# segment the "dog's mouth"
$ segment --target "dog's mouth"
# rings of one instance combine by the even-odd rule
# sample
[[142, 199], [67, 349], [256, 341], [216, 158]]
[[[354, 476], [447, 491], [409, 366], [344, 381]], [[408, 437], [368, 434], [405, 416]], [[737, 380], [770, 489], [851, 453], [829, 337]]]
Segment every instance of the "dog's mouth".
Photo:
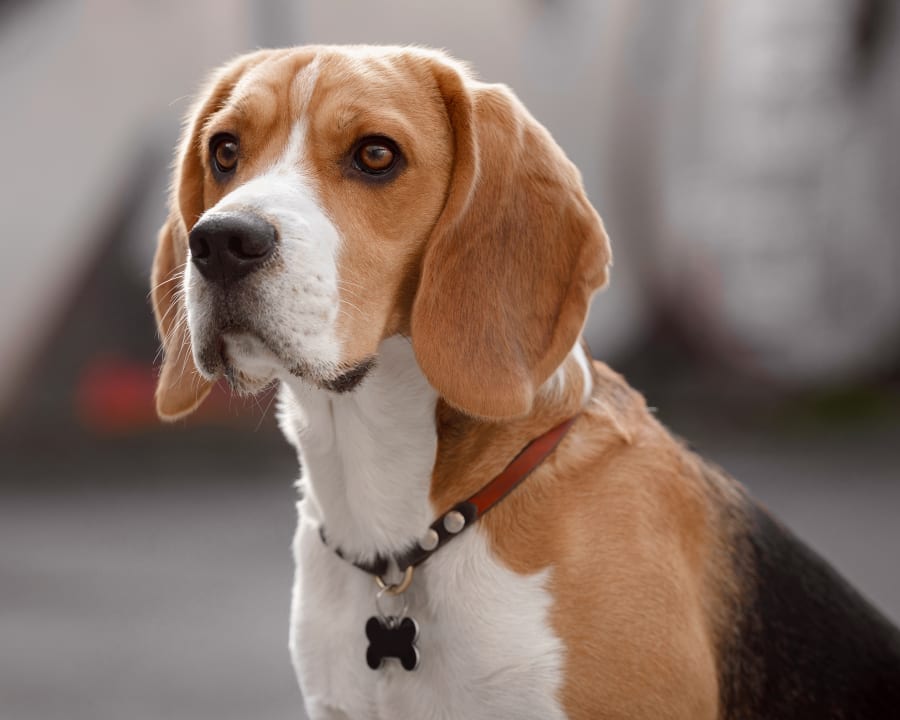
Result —
[[225, 378], [233, 392], [244, 394], [257, 394], [278, 380], [300, 379], [322, 389], [337, 393], [344, 393], [354, 391], [376, 366], [376, 356], [368, 356], [359, 360], [337, 364], [312, 361], [302, 358], [289, 357], [260, 335], [243, 329], [231, 329], [220, 332], [214, 340], [204, 345], [198, 356], [201, 373], [211, 380]]

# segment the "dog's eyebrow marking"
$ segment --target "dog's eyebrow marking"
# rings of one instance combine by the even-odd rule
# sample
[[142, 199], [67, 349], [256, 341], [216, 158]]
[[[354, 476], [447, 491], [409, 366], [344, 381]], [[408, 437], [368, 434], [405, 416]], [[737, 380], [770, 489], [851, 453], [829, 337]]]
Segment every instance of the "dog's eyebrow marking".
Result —
[[336, 126], [341, 130], [345, 130], [352, 125], [356, 124], [359, 119], [364, 116], [364, 111], [353, 107], [340, 110], [336, 119]]
[[230, 94], [228, 105], [234, 107], [239, 114], [246, 115], [259, 114], [261, 109], [267, 109], [274, 113], [278, 104], [278, 87], [266, 78], [266, 70], [264, 64], [257, 67], [251, 68], [238, 80]]

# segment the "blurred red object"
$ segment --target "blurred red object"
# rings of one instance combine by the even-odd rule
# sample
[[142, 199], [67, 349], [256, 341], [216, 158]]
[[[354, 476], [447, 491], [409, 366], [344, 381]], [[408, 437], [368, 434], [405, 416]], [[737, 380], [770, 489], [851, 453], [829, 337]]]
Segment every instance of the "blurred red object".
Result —
[[[158, 372], [157, 368], [136, 360], [113, 355], [101, 355], [94, 358], [83, 370], [78, 380], [73, 399], [75, 414], [81, 425], [91, 431], [102, 433], [125, 433], [155, 429], [162, 425], [155, 412], [154, 392]], [[266, 416], [273, 403], [274, 389], [252, 400], [235, 399], [227, 388], [217, 385], [208, 399], [191, 419], [184, 422], [205, 424], [212, 423], [236, 425], [261, 424], [260, 415]]]
[[153, 367], [125, 358], [110, 356], [95, 357], [84, 369], [77, 384], [74, 400], [77, 419], [88, 429], [103, 432], [118, 432], [134, 430], [157, 422], [154, 405], [155, 371]]

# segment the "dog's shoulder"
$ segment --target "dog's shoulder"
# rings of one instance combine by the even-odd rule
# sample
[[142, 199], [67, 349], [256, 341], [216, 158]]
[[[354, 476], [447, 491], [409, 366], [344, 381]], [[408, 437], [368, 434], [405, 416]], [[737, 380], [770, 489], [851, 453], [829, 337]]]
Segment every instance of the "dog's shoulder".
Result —
[[[570, 683], [565, 694], [571, 707], [586, 706], [590, 699], [578, 690], [599, 675], [614, 678], [620, 687], [651, 688], [670, 699], [667, 713], [703, 717], [711, 694], [722, 718], [892, 718], [900, 705], [900, 632], [818, 555], [758, 505], [738, 482], [686, 446], [659, 423], [639, 393], [605, 365], [594, 363], [594, 394], [580, 426], [542, 477], [509, 506], [518, 518], [534, 517], [534, 527], [549, 526], [546, 533], [537, 530], [527, 552], [507, 550], [506, 555], [555, 566], [556, 626], [578, 660], [569, 670]], [[637, 718], [645, 709], [636, 695], [617, 703]], [[642, 672], [639, 657], [654, 656], [653, 672]], [[593, 627], [597, 635], [583, 643], [583, 628]], [[565, 538], [566, 547], [555, 547], [553, 538]], [[596, 658], [616, 658], [612, 664]]]
[[494, 551], [518, 573], [532, 573], [552, 567], [548, 588], [554, 599], [550, 622], [567, 647], [566, 683], [561, 695], [570, 716], [707, 718], [716, 716], [718, 692], [714, 646], [708, 616], [709, 608], [717, 603], [718, 589], [706, 586], [716, 554], [716, 505], [702, 477], [699, 461], [657, 421], [641, 394], [605, 365], [594, 362], [592, 397], [568, 436], [543, 466], [485, 520]]

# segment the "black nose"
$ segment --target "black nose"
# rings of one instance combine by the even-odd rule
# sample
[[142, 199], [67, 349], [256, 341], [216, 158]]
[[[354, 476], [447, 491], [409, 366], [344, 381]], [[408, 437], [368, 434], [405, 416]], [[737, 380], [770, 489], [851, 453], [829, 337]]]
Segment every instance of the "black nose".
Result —
[[192, 262], [201, 274], [209, 280], [224, 286], [235, 282], [257, 269], [271, 256], [275, 248], [276, 232], [274, 227], [264, 219], [249, 213], [224, 213], [211, 216], [197, 223], [188, 235]]

